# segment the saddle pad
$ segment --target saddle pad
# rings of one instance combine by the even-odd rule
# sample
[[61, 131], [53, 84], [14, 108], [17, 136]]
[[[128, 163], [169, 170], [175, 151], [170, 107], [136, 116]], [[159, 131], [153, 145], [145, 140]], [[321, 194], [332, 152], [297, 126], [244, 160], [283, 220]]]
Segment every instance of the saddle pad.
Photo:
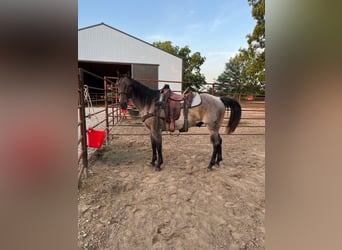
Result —
[[200, 105], [201, 103], [201, 97], [199, 93], [195, 92], [194, 95], [191, 105], [191, 107], [195, 107]]

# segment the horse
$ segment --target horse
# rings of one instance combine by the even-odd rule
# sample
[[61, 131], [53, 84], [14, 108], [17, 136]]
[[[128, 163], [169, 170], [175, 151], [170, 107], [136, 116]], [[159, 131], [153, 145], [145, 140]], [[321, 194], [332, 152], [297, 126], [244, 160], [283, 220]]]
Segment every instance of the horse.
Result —
[[[161, 97], [162, 93], [161, 90], [154, 90], [127, 76], [117, 79], [120, 108], [125, 111], [130, 98], [139, 111], [143, 118], [143, 122], [150, 132], [150, 137], [152, 149], [152, 156], [151, 165], [154, 166], [156, 171], [160, 171], [163, 163], [162, 144], [162, 131], [169, 131], [170, 125], [167, 121], [164, 110], [160, 108]], [[197, 106], [188, 109], [188, 127], [200, 126], [204, 124], [208, 128], [213, 149], [212, 155], [207, 170], [211, 170], [215, 163], [218, 167], [222, 159], [222, 139], [220, 135], [219, 130], [223, 121], [226, 108], [230, 107], [230, 114], [229, 121], [226, 128], [226, 133], [230, 134], [234, 132], [240, 121], [241, 115], [241, 106], [236, 100], [226, 97], [219, 97], [204, 93], [200, 93], [201, 103]], [[181, 130], [184, 125], [184, 112], [182, 111], [179, 119], [175, 121], [175, 130]]]

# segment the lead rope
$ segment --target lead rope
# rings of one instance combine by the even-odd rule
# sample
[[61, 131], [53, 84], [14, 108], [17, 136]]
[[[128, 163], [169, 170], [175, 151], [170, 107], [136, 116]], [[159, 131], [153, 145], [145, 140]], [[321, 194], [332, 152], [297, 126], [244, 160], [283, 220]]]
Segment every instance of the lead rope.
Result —
[[[84, 85], [84, 98], [87, 102], [88, 108], [88, 116], [90, 120], [91, 118], [91, 117], [95, 115], [95, 111], [93, 105], [92, 106], [92, 101], [89, 93], [89, 89], [87, 85]], [[98, 122], [98, 119], [96, 115], [95, 117], [97, 122]], [[92, 110], [92, 114], [91, 112]]]

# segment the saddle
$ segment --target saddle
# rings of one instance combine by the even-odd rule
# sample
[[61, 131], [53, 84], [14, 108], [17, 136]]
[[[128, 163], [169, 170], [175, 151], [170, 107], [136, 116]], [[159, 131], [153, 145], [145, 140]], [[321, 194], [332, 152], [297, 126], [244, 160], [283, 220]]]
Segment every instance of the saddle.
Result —
[[183, 128], [178, 131], [183, 132], [187, 132], [188, 130], [188, 110], [191, 106], [194, 97], [194, 93], [187, 88], [184, 92], [183, 94], [178, 94], [172, 91], [166, 84], [162, 90], [163, 99], [162, 103], [164, 104], [162, 105], [165, 113], [165, 121], [170, 124], [169, 128], [170, 132], [174, 132], [175, 130], [175, 121], [179, 119], [181, 111], [181, 109], [184, 109], [183, 114], [184, 112], [184, 123]]

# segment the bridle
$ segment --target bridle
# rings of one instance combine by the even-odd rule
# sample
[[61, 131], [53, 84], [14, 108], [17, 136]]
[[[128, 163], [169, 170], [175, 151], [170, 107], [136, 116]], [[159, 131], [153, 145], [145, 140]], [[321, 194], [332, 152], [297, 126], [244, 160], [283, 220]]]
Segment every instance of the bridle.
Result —
[[[117, 93], [120, 95], [125, 95], [127, 99], [127, 90], [126, 92], [127, 87], [125, 85], [124, 87], [124, 91], [121, 91]], [[117, 84], [119, 85], [118, 81]], [[119, 80], [120, 82], [120, 79]]]
[[118, 83], [119, 87], [121, 87], [118, 92], [118, 93], [120, 97], [120, 105], [125, 105], [126, 107], [128, 100], [128, 88], [127, 84], [124, 84], [120, 85], [120, 80]]

